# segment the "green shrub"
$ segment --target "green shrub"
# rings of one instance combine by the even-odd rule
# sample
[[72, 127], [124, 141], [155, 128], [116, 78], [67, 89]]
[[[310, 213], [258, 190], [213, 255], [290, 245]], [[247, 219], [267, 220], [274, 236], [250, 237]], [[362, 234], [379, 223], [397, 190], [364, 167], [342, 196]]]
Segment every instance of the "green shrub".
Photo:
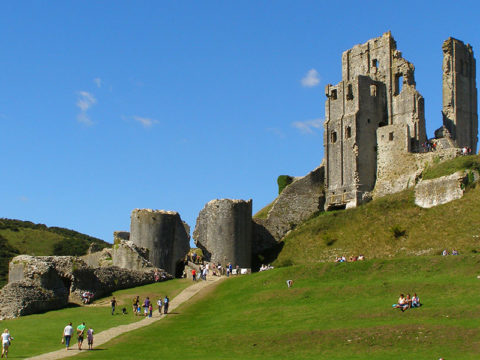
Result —
[[281, 193], [284, 189], [284, 188], [292, 183], [294, 178], [288, 175], [281, 175], [277, 178], [278, 190], [278, 194], [282, 194]]

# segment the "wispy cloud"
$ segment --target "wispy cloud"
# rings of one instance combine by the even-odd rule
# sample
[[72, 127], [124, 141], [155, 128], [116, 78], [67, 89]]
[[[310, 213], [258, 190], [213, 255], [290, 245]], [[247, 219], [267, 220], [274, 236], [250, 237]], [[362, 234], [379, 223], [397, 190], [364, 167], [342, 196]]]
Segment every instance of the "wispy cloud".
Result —
[[101, 88], [103, 84], [103, 83], [102, 79], [97, 77], [98, 78], [94, 78], [93, 81], [98, 88]]
[[138, 122], [144, 127], [147, 128], [151, 127], [155, 124], [159, 123], [159, 121], [151, 118], [137, 116], [133, 116], [133, 119]]
[[25, 196], [20, 196], [19, 200], [22, 202], [28, 202], [29, 200], [29, 198]]
[[88, 115], [87, 112], [91, 107], [97, 103], [97, 101], [94, 96], [90, 93], [85, 91], [80, 91], [79, 93], [78, 91], [78, 96], [76, 106], [80, 109], [80, 113], [77, 116], [77, 120], [81, 123], [85, 124], [86, 125], [91, 125], [94, 123], [93, 122]]
[[307, 74], [301, 79], [301, 83], [303, 87], [314, 87], [318, 85], [319, 85], [320, 81], [319, 75], [317, 71], [318, 70], [312, 69], [307, 72]]
[[319, 118], [310, 120], [302, 121], [297, 121], [292, 123], [292, 126], [298, 129], [301, 133], [306, 134], [311, 134], [315, 132], [315, 130], [321, 129], [322, 128], [323, 120]]
[[273, 134], [279, 138], [285, 138], [285, 134], [283, 133], [281, 129], [272, 127], [273, 128], [268, 128], [266, 129], [268, 132]]

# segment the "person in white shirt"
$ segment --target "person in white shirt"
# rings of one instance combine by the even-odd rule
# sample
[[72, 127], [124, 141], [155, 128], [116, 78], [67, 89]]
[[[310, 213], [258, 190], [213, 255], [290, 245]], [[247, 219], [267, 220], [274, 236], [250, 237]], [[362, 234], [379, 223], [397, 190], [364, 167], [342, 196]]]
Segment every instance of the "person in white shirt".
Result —
[[8, 351], [11, 341], [13, 338], [10, 334], [8, 329], [5, 329], [1, 336], [2, 338], [2, 352], [1, 357], [3, 358], [5, 354], [5, 358], [7, 358], [8, 354]]
[[71, 322], [64, 328], [63, 335], [67, 351], [69, 349], [70, 341], [74, 330], [72, 326], [72, 324]]

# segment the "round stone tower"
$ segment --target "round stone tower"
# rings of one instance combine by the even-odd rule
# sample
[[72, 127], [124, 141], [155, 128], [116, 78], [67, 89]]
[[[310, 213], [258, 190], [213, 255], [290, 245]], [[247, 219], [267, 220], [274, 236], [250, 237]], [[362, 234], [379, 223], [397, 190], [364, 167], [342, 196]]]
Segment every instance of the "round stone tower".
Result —
[[252, 238], [252, 200], [215, 199], [207, 203], [198, 216], [193, 236], [196, 245], [203, 250], [205, 259], [216, 263], [220, 262], [223, 266], [231, 262], [234, 267], [237, 265], [243, 268], [251, 268]]
[[156, 210], [146, 209], [134, 209], [131, 215], [130, 240], [138, 246], [149, 249], [149, 260], [155, 266], [162, 269], [175, 276], [179, 276], [183, 270], [183, 261], [190, 248], [190, 236], [187, 231], [188, 227], [182, 221], [179, 214], [173, 211]]

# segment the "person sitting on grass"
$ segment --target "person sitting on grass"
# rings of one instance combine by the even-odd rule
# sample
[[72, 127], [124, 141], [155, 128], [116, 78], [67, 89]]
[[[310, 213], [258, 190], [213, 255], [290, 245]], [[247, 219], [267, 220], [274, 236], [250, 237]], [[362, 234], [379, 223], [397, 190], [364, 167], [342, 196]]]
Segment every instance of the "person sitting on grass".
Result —
[[411, 307], [420, 307], [421, 305], [420, 300], [419, 302], [419, 298], [416, 293], [415, 293], [412, 299], [412, 303]]
[[400, 296], [398, 300], [398, 303], [393, 305], [394, 308], [399, 308], [403, 312], [408, 308], [408, 304], [406, 302], [406, 298], [405, 300], [404, 294], [400, 294]]
[[411, 308], [412, 306], [412, 299], [410, 295], [411, 294], [407, 294], [405, 301], [405, 302], [407, 306], [407, 308]]

